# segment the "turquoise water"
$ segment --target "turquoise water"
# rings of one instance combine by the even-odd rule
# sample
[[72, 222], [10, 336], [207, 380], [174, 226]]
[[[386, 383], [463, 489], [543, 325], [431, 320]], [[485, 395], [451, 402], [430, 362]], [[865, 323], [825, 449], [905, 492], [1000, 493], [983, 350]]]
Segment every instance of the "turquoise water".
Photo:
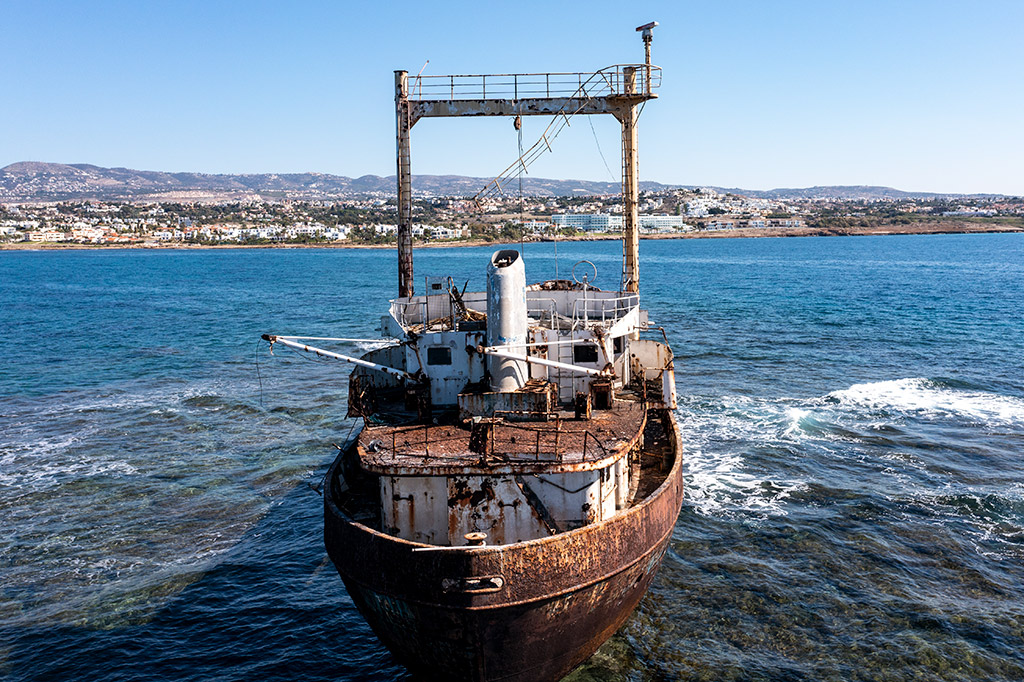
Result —
[[[942, 236], [656, 241], [642, 242], [643, 297], [655, 323], [664, 326], [676, 353], [680, 420], [687, 446], [687, 498], [659, 578], [633, 619], [580, 671], [575, 680], [1020, 680], [1024, 670], [1024, 235], [946, 235]], [[388, 250], [271, 250], [0, 252], [0, 316], [5, 334], [0, 372], [0, 676], [6, 679], [147, 680], [406, 680], [355, 611], [321, 545], [321, 500], [314, 489], [353, 423], [344, 418], [348, 368], [256, 343], [261, 332], [371, 338], [395, 288], [395, 256]], [[490, 248], [417, 250], [417, 276], [448, 274], [479, 288]], [[597, 263], [600, 287], [616, 285], [622, 257], [617, 242], [559, 244], [559, 272], [585, 257]], [[553, 277], [552, 244], [526, 245], [529, 279]]]

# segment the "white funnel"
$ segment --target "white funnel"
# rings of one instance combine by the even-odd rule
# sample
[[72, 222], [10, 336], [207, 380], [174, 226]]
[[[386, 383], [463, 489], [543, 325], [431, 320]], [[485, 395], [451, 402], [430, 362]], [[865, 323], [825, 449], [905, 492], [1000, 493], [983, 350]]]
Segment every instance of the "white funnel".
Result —
[[[518, 251], [506, 249], [494, 252], [487, 269], [487, 333], [489, 346], [509, 346], [508, 350], [526, 355], [527, 333], [528, 329], [524, 264]], [[489, 355], [491, 382], [491, 390], [504, 392], [513, 391], [523, 386], [528, 378], [528, 368], [526, 362]]]

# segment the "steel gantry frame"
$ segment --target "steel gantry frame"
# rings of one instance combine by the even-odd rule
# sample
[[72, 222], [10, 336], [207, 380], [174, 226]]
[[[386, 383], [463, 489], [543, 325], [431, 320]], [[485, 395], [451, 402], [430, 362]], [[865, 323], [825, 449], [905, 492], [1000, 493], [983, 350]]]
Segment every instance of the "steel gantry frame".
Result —
[[[645, 46], [645, 63], [618, 65], [590, 73], [564, 73], [416, 76], [410, 79], [406, 70], [395, 70], [397, 154], [399, 297], [414, 296], [412, 244], [411, 129], [421, 118], [473, 116], [520, 116], [543, 115], [568, 118], [573, 115], [611, 114], [621, 123], [622, 132], [623, 253], [624, 257], [623, 290], [634, 293], [639, 291], [638, 180], [638, 143], [637, 128], [638, 106], [658, 96], [652, 90], [660, 85], [661, 68], [650, 64], [651, 29], [658, 23], [653, 22], [640, 27]], [[523, 173], [527, 162], [521, 157], [510, 169]], [[501, 177], [494, 181], [499, 192]]]

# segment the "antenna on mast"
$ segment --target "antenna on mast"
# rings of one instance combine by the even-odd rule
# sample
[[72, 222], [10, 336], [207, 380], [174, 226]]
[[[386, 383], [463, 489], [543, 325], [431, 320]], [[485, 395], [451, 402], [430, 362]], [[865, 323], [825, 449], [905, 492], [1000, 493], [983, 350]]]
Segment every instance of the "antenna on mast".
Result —
[[648, 68], [646, 70], [647, 87], [648, 93], [650, 90], [650, 76], [651, 56], [651, 45], [653, 37], [653, 29], [659, 25], [657, 21], [653, 21], [636, 28], [636, 31], [641, 32], [641, 34], [645, 49], [645, 64]]

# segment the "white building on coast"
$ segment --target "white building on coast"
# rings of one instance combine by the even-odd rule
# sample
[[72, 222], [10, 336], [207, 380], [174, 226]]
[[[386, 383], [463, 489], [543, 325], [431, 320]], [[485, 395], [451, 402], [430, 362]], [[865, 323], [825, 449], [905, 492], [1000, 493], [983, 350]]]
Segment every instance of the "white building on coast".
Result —
[[[623, 230], [623, 216], [600, 213], [571, 213], [552, 215], [552, 226], [556, 229], [570, 228], [577, 231], [592, 232], [618, 232]], [[676, 232], [692, 230], [692, 226], [686, 224], [681, 216], [667, 215], [650, 215], [645, 214], [637, 216], [640, 232]]]

